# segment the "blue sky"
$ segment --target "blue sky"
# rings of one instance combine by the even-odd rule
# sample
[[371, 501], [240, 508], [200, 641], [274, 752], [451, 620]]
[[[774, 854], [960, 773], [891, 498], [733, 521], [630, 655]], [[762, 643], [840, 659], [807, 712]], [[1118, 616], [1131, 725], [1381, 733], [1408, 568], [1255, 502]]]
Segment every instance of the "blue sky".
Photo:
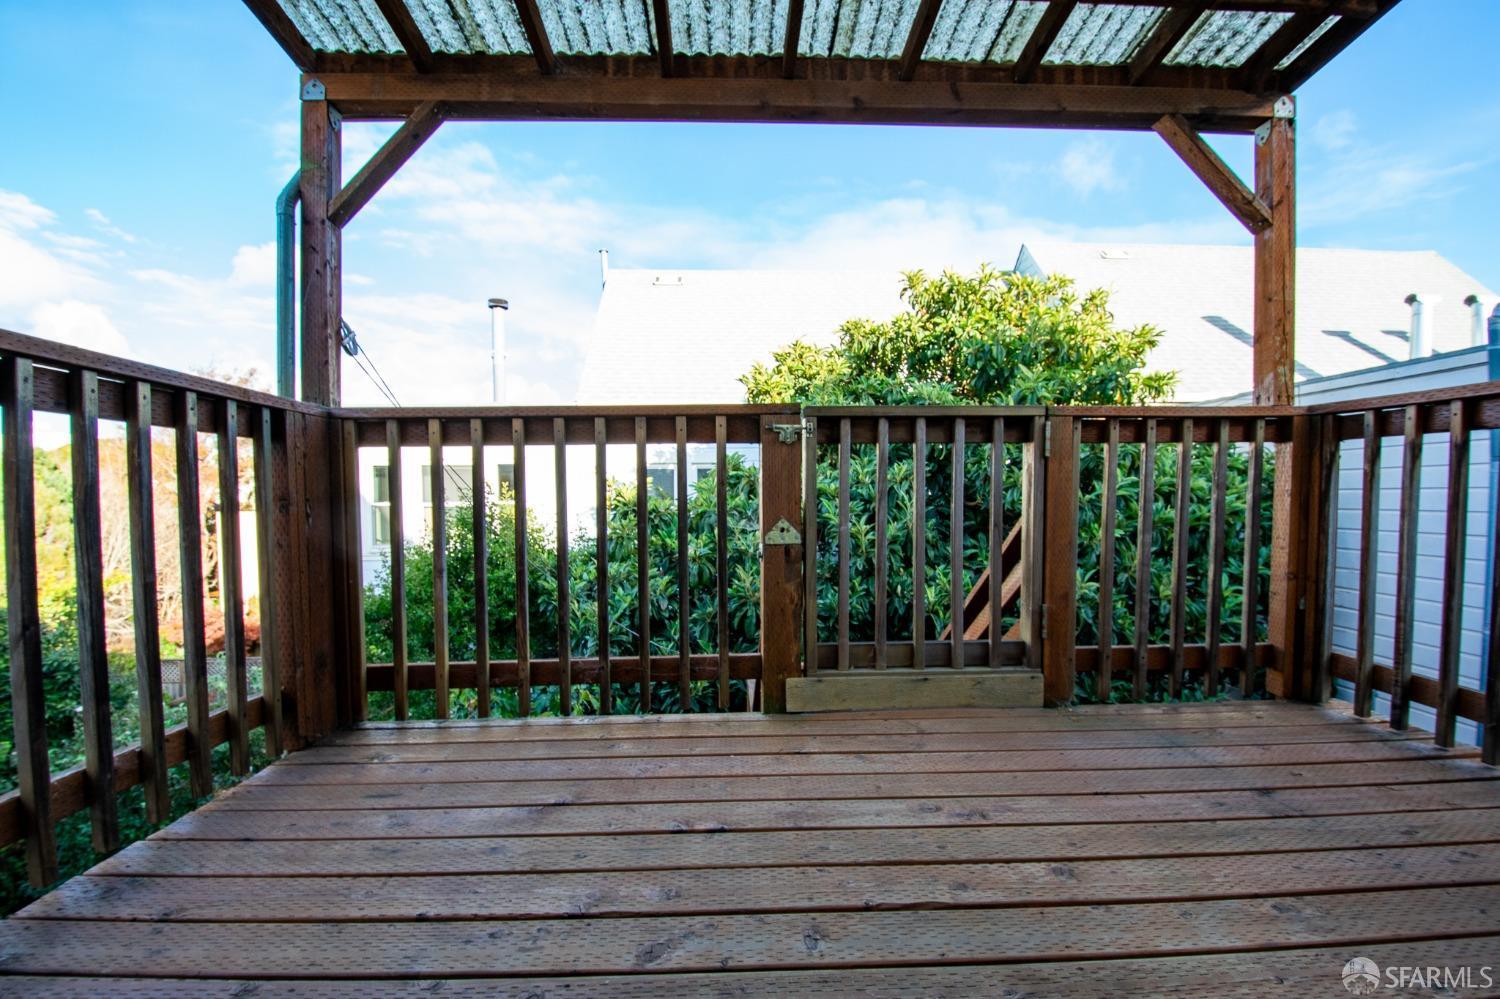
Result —
[[[346, 314], [403, 403], [483, 401], [488, 398], [486, 297], [502, 294], [512, 300], [510, 402], [570, 402], [599, 291], [597, 249], [607, 246], [616, 267], [971, 267], [983, 260], [1008, 266], [1023, 238], [1245, 243], [1243, 232], [1154, 135], [933, 128], [546, 123], [510, 125], [448, 124], [345, 232]], [[0, 325], [182, 368], [270, 371], [274, 336], [272, 201], [296, 164], [297, 72], [238, 0], [80, 0], [67, 4], [0, 0], [0, 95], [6, 139], [0, 162]], [[1492, 68], [1500, 15], [1496, 0], [1406, 0], [1299, 93], [1300, 238], [1305, 245], [1438, 250], [1492, 289], [1500, 289], [1500, 88]], [[390, 129], [362, 124], [346, 130], [346, 177]], [[1251, 145], [1243, 138], [1214, 140], [1230, 163], [1248, 177]], [[359, 372], [346, 364], [346, 402], [379, 401]]]

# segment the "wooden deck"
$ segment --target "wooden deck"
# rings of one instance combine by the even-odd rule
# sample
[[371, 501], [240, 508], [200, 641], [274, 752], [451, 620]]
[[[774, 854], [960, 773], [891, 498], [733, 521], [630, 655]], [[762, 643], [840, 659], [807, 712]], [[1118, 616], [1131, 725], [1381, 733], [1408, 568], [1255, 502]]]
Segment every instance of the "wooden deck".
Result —
[[364, 727], [297, 754], [70, 882], [0, 926], [4, 994], [176, 995], [361, 994], [649, 995], [782, 993], [943, 994], [1343, 994], [1338, 974], [1354, 955], [1386, 965], [1500, 966], [1500, 772], [1424, 740], [1313, 707], [1264, 702], [1199, 706], [1120, 706], [1071, 710], [933, 711], [800, 717], [714, 716]]

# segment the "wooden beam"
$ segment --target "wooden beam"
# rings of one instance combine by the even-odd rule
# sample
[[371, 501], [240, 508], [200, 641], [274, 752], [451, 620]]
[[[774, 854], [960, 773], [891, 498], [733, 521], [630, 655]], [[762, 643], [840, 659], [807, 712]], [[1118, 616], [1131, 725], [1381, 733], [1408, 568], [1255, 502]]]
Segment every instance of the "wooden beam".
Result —
[[333, 198], [328, 209], [328, 219], [336, 226], [342, 228], [363, 208], [412, 155], [435, 133], [442, 123], [444, 112], [441, 102], [427, 101], [419, 105], [401, 126], [342, 189]]
[[897, 75], [900, 80], [907, 81], [912, 80], [934, 25], [943, 0], [921, 0], [917, 10], [900, 59], [900, 67]]
[[1240, 84], [1243, 89], [1254, 91], [1265, 90], [1276, 66], [1322, 24], [1327, 15], [1322, 11], [1303, 11], [1292, 16], [1249, 58], [1241, 69]]
[[1271, 224], [1270, 210], [1234, 173], [1182, 115], [1165, 115], [1155, 123], [1154, 129], [1231, 213], [1253, 234], [1265, 231]]
[[245, 0], [246, 6], [299, 69], [305, 71], [310, 70], [316, 62], [316, 54], [311, 46], [276, 0]]
[[434, 53], [417, 25], [405, 0], [376, 0], [377, 5], [417, 72], [422, 73], [432, 72]]
[[668, 0], [652, 0], [652, 5], [655, 27], [656, 41], [660, 65], [661, 77], [666, 78], [673, 76], [673, 45]]
[[1205, 3], [1193, 3], [1167, 12], [1139, 48], [1129, 63], [1129, 84], [1138, 85], [1152, 73], [1171, 52], [1204, 12]]
[[329, 206], [341, 183], [340, 116], [326, 100], [306, 100], [302, 101], [301, 176], [301, 385], [303, 401], [328, 406], [340, 404], [341, 231], [328, 217]]
[[1370, 27], [1393, 8], [1399, 0], [1379, 0], [1375, 14], [1365, 17], [1347, 14], [1298, 56], [1296, 60], [1281, 73], [1277, 83], [1279, 89], [1288, 93], [1292, 92], [1352, 43]]
[[1077, 4], [1077, 0], [1053, 0], [1047, 7], [1035, 26], [1015, 64], [1012, 76], [1013, 82], [1020, 84], [1029, 82]]
[[804, 0], [788, 0], [787, 13], [782, 59], [782, 76], [787, 79], [794, 78], [799, 54], [804, 7]]
[[1255, 233], [1255, 289], [1253, 329], [1254, 401], [1262, 405], [1288, 405], [1294, 402], [1296, 227], [1295, 198], [1295, 127], [1292, 117], [1269, 120], [1255, 138], [1256, 199], [1269, 210], [1272, 225]]
[[1217, 88], [993, 82], [938, 79], [794, 79], [775, 77], [716, 78], [688, 77], [667, 81], [652, 76], [624, 78], [572, 72], [545, 79], [529, 64], [524, 71], [419, 74], [384, 71], [318, 74], [328, 99], [347, 119], [382, 120], [407, 117], [424, 101], [444, 101], [446, 120], [513, 120], [762, 121], [887, 124], [1003, 125], [1147, 130], [1168, 112], [1188, 117], [1200, 132], [1249, 133], [1273, 114], [1273, 101], [1264, 96]]
[[1050, 451], [1044, 458], [1045, 508], [1042, 546], [1043, 582], [1041, 643], [1045, 701], [1048, 706], [1067, 705], [1075, 697], [1075, 652], [1077, 609], [1077, 568], [1079, 489], [1079, 422], [1069, 417], [1051, 417], [1049, 421]]
[[[801, 675], [803, 559], [808, 534], [804, 531], [804, 544], [762, 545], [760, 645], [762, 668], [759, 693], [762, 710], [768, 713], [785, 712], [787, 678]], [[760, 524], [773, 526], [782, 520], [796, 524], [803, 515], [801, 475], [803, 447], [783, 442], [774, 426], [796, 417], [763, 416], [761, 420], [761, 461]], [[817, 652], [816, 630], [805, 636], [809, 674], [815, 667]]]
[[555, 71], [555, 59], [554, 52], [538, 7], [537, 0], [516, 0], [517, 13], [540, 72], [545, 75], [552, 75]]

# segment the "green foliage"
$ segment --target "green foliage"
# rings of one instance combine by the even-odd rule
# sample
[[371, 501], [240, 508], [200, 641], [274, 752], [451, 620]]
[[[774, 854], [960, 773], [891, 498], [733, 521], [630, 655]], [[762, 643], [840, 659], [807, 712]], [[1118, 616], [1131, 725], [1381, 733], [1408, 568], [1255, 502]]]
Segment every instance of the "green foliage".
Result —
[[[732, 453], [727, 461], [730, 651], [754, 651], [758, 646], [759, 598], [758, 525], [758, 471]], [[636, 494], [633, 484], [609, 483], [606, 508], [607, 595], [611, 655], [635, 656], [639, 649]], [[688, 501], [690, 648], [696, 654], [717, 652], [716, 473], [692, 483]], [[489, 649], [493, 659], [516, 658], [516, 565], [514, 496], [506, 489], [485, 499]], [[658, 492], [648, 495], [648, 545], [651, 650], [654, 655], [675, 655], [680, 645], [676, 502]], [[454, 660], [473, 659], [477, 645], [472, 507], [464, 502], [447, 509], [445, 550], [448, 568], [449, 655]], [[556, 534], [531, 517], [526, 528], [527, 576], [531, 656], [555, 658], [559, 645]], [[596, 657], [599, 651], [597, 545], [592, 533], [581, 532], [568, 539], [569, 649], [574, 657]], [[432, 660], [433, 544], [430, 536], [406, 544], [404, 558], [409, 660]], [[367, 646], [371, 661], [390, 661], [392, 614], [389, 557], [365, 593]], [[653, 710], [679, 710], [677, 683], [669, 680], [653, 683]], [[558, 714], [560, 707], [556, 688], [533, 687], [532, 714]], [[600, 691], [593, 685], [574, 686], [574, 712], [591, 714], [599, 709]], [[468, 689], [451, 693], [450, 714], [456, 718], [477, 714], [477, 693]], [[639, 710], [638, 686], [614, 685], [615, 711]], [[514, 689], [492, 691], [492, 708], [503, 717], [519, 714]], [[716, 695], [711, 682], [693, 684], [695, 710], [713, 709]], [[413, 717], [430, 717], [434, 709], [432, 691], [410, 693]], [[371, 694], [371, 717], [387, 717], [394, 708], [390, 693]], [[736, 682], [733, 696], [744, 705], [744, 685]]]
[[798, 402], [804, 405], [962, 405], [1139, 404], [1169, 397], [1176, 375], [1143, 371], [1148, 353], [1161, 339], [1155, 328], [1117, 329], [1108, 310], [1108, 294], [1100, 289], [1079, 296], [1069, 278], [1035, 278], [999, 272], [983, 265], [972, 277], [946, 272], [934, 279], [917, 270], [906, 274], [903, 295], [909, 308], [883, 323], [855, 319], [842, 324], [837, 344], [823, 349], [800, 341], [774, 354], [771, 368], [756, 364], [742, 379], [750, 403]]

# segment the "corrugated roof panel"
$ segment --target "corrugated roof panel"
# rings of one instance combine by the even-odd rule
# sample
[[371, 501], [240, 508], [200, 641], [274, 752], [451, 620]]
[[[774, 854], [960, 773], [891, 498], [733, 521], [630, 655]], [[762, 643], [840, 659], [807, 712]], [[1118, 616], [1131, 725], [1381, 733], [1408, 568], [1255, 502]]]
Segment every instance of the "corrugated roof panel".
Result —
[[917, 0], [809, 0], [805, 5], [799, 54], [813, 57], [894, 58], [900, 56], [916, 12]]
[[668, 0], [674, 50], [688, 54], [741, 55], [766, 55], [780, 52], [783, 43], [787, 0]]
[[373, 0], [279, 0], [282, 8], [315, 50], [337, 52], [387, 53], [401, 51], [401, 47]]
[[939, 9], [939, 15], [923, 55], [924, 59], [959, 62], [1014, 62], [1046, 8], [1046, 0], [946, 0]]
[[644, 7], [645, 0], [539, 0], [540, 11], [545, 28], [555, 51], [561, 54], [615, 55], [649, 54], [655, 50], [648, 15]]
[[1046, 64], [1083, 65], [1115, 65], [1125, 62], [1165, 14], [1165, 8], [1122, 4], [1080, 4], [1071, 13], [1043, 60]]
[[1169, 65], [1192, 65], [1214, 67], [1240, 67], [1293, 14], [1282, 12], [1213, 11], [1198, 20], [1165, 60]]
[[1307, 49], [1340, 20], [1339, 16], [1329, 16], [1322, 24], [1274, 68], [1278, 70], [1285, 69]]
[[459, 54], [506, 54], [529, 53], [531, 49], [518, 15], [514, 0], [407, 0], [408, 7], [423, 36], [434, 51]]

